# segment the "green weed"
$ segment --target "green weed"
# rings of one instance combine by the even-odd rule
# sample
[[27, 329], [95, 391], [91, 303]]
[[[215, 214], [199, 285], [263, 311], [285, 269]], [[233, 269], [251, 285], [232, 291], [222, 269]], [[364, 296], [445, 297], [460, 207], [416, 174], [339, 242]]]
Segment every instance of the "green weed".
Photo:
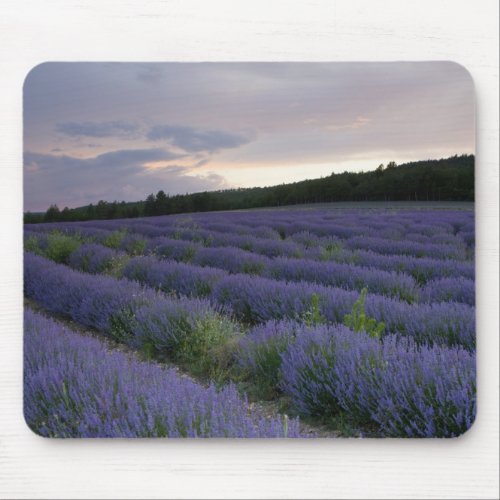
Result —
[[366, 287], [362, 289], [360, 296], [353, 305], [351, 313], [344, 316], [344, 324], [356, 332], [365, 332], [371, 337], [376, 338], [380, 338], [385, 327], [384, 322], [377, 322], [375, 318], [370, 318], [366, 315], [365, 308], [366, 295], [368, 291]]

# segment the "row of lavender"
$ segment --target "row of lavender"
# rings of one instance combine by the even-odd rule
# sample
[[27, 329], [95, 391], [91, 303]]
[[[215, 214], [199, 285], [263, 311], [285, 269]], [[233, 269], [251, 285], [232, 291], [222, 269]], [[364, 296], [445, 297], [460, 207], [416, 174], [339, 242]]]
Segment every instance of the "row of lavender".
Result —
[[[475, 374], [474, 355], [460, 347], [420, 346], [411, 340], [392, 335], [379, 340], [338, 325], [324, 325], [314, 326], [294, 321], [262, 324], [242, 337], [237, 326], [220, 309], [201, 299], [172, 299], [131, 281], [80, 273], [28, 253], [25, 257], [25, 293], [50, 311], [67, 315], [84, 325], [97, 328], [134, 347], [152, 344], [157, 351], [182, 352], [182, 346], [191, 344], [202, 324], [208, 319], [215, 318], [233, 326], [226, 328], [238, 343], [239, 347], [235, 352], [239, 366], [257, 375], [263, 371], [275, 371], [267, 380], [274, 380], [276, 390], [282, 391], [290, 397], [296, 410], [304, 414], [323, 415], [342, 409], [357, 417], [359, 421], [378, 425], [381, 431], [388, 435], [419, 436], [453, 436], [465, 431], [470, 425], [475, 415]], [[55, 398], [68, 397], [66, 388], [62, 396], [56, 391]], [[82, 389], [76, 383], [74, 397]], [[278, 424], [272, 424], [273, 433], [280, 428]], [[42, 374], [37, 381], [41, 384], [46, 374]]]
[[[303, 281], [353, 290], [358, 290], [366, 286], [373, 292], [385, 295], [409, 302], [455, 301], [474, 304], [474, 281], [463, 277], [451, 277], [432, 280], [422, 287], [418, 286], [415, 279], [407, 274], [334, 262], [325, 262], [303, 259], [292, 259], [284, 257], [270, 258], [232, 247], [210, 248], [182, 241], [165, 238], [156, 238], [142, 242], [133, 236], [122, 234], [122, 238], [117, 247], [133, 255], [138, 253], [151, 254], [174, 261], [205, 267], [221, 269], [235, 274], [244, 273], [285, 281]], [[71, 256], [69, 263], [74, 267], [93, 272], [104, 271], [116, 259], [124, 256], [97, 244], [83, 244]], [[50, 235], [26, 232], [27, 246], [36, 251], [44, 251], [49, 245]], [[106, 239], [102, 240], [105, 245], [110, 238], [109, 234]], [[77, 242], [82, 241], [79, 235]]]
[[[128, 258], [111, 249], [96, 245], [81, 245], [69, 255], [68, 260], [71, 266], [79, 270], [101, 272], [118, 261], [120, 265], [114, 275], [139, 282], [167, 293], [174, 293], [179, 296], [209, 298], [212, 303], [224, 306], [241, 321], [252, 324], [274, 319], [303, 317], [311, 307], [312, 296], [317, 296], [320, 314], [329, 322], [342, 322], [345, 315], [349, 313], [358, 296], [358, 292], [336, 287], [320, 285], [303, 281], [295, 282], [281, 281], [243, 274], [229, 274], [223, 270], [186, 264], [169, 260], [162, 260], [152, 256]], [[384, 321], [386, 334], [396, 333], [414, 338], [419, 343], [461, 345], [472, 351], [475, 345], [475, 324], [474, 307], [454, 302], [444, 302], [412, 304], [389, 298], [382, 294], [369, 294], [366, 305], [367, 313], [378, 321]]]
[[470, 246], [474, 238], [474, 216], [471, 211], [389, 210], [375, 210], [371, 212], [365, 209], [356, 211], [336, 210], [273, 210], [231, 212], [153, 217], [131, 221], [92, 221], [78, 224], [83, 227], [94, 227], [106, 229], [116, 229], [124, 226], [131, 227], [148, 225], [153, 232], [155, 228], [196, 229], [205, 229], [225, 233], [254, 236], [271, 239], [285, 239], [304, 232], [319, 238], [335, 236], [345, 239], [356, 236], [381, 237], [385, 239], [406, 240], [428, 243], [445, 243], [456, 244], [464, 242]]
[[[112, 245], [133, 254], [142, 253], [153, 254], [173, 260], [222, 269], [235, 273], [255, 274], [274, 279], [292, 281], [304, 281], [356, 290], [366, 286], [372, 291], [410, 302], [455, 301], [467, 303], [473, 305], [475, 301], [474, 284], [474, 267], [472, 263], [450, 260], [434, 260], [414, 258], [403, 256], [385, 256], [368, 251], [363, 251], [363, 263], [337, 262], [335, 260], [321, 261], [302, 258], [278, 257], [273, 258], [246, 250], [229, 246], [219, 247], [207, 247], [201, 243], [162, 237], [147, 238], [133, 234], [73, 228], [71, 234], [77, 235], [79, 239], [98, 241], [106, 245]], [[43, 235], [38, 232], [26, 231], [26, 238], [39, 238], [41, 246], [46, 246]], [[336, 250], [329, 253], [337, 254]], [[279, 246], [283, 243], [275, 242]]]
[[[225, 270], [233, 274], [242, 273], [256, 275], [280, 281], [307, 282], [359, 291], [362, 287], [368, 287], [371, 292], [384, 295], [409, 302], [430, 302], [451, 301], [462, 302], [471, 305], [475, 304], [475, 288], [473, 279], [452, 273], [458, 267], [459, 261], [446, 261], [447, 265], [441, 266], [431, 266], [432, 270], [441, 269], [443, 276], [428, 280], [422, 285], [410, 274], [390, 270], [389, 266], [385, 269], [381, 269], [376, 266], [362, 266], [348, 262], [322, 261], [300, 258], [278, 257], [271, 258], [234, 247], [207, 247], [200, 245], [196, 246], [189, 242], [161, 237], [145, 241], [143, 254], [151, 254], [168, 259], [204, 267], [211, 267]], [[129, 235], [120, 243], [119, 248], [133, 254], [137, 252], [137, 239]], [[471, 265], [469, 276], [473, 275], [473, 269]]]
[[205, 388], [185, 377], [180, 377], [174, 369], [165, 369], [159, 365], [139, 361], [136, 356], [118, 351], [110, 351], [103, 341], [91, 336], [79, 334], [27, 308], [25, 312], [25, 364], [24, 405], [26, 422], [35, 432], [47, 437], [300, 437], [298, 421], [294, 419], [268, 418], [249, 411], [246, 400], [241, 398], [234, 386], [229, 385], [219, 392], [213, 385]]
[[[433, 242], [415, 242], [416, 248], [411, 242], [411, 233], [404, 233], [404, 241], [390, 239], [388, 233], [397, 232], [396, 227], [402, 225], [400, 220], [410, 215], [404, 212], [386, 217], [392, 224], [384, 230], [384, 223], [373, 217], [369, 220], [371, 227], [362, 222], [362, 214], [353, 221], [349, 214], [343, 216], [336, 229], [326, 224], [320, 236], [308, 230], [297, 231], [290, 230], [288, 236], [279, 228], [285, 239], [280, 238], [280, 234], [269, 226], [262, 226], [267, 212], [253, 212], [253, 227], [245, 226], [246, 230], [241, 230], [242, 225], [238, 223], [238, 218], [251, 216], [243, 213], [231, 214], [210, 214], [214, 219], [232, 216], [237, 221], [224, 223], [210, 222], [206, 214], [199, 214], [195, 217], [164, 217], [132, 221], [92, 221], [85, 223], [30, 225], [30, 230], [44, 231], [57, 229], [77, 232], [100, 241], [106, 239], [110, 231], [125, 230], [129, 233], [127, 240], [129, 246], [141, 238], [155, 238], [168, 236], [168, 245], [174, 240], [188, 241], [190, 245], [217, 247], [231, 246], [269, 257], [280, 256], [294, 258], [300, 257], [317, 260], [331, 260], [353, 263], [360, 266], [402, 271], [412, 274], [421, 283], [429, 279], [458, 275], [474, 279], [474, 266], [472, 261], [441, 259], [443, 255], [451, 257], [459, 253], [463, 258], [464, 242], [459, 237], [461, 228], [466, 227], [470, 231], [474, 223], [471, 212], [453, 212], [451, 216], [448, 212], [437, 213], [431, 213], [432, 217], [424, 224], [417, 219], [411, 219], [411, 230], [418, 231], [420, 238], [451, 238], [455, 243], [446, 245], [437, 245]], [[299, 224], [298, 229], [313, 228], [314, 224], [301, 220], [292, 223], [292, 227]], [[349, 249], [346, 240], [339, 237], [353, 237], [355, 244], [366, 249], [355, 248]], [[274, 222], [270, 221], [270, 225], [277, 225], [281, 215], [288, 212], [274, 212]], [[421, 217], [428, 212], [418, 212], [414, 215]], [[363, 232], [370, 241], [361, 238]], [[321, 212], [314, 215], [321, 219]], [[334, 236], [335, 232], [341, 236]]]
[[412, 230], [417, 232], [404, 232], [390, 226], [384, 229], [377, 224], [375, 228], [347, 218], [342, 223], [321, 225], [321, 230], [314, 228], [317, 224], [302, 222], [297, 226], [297, 222], [291, 225], [293, 229], [286, 230], [282, 227], [277, 231], [271, 227], [262, 226], [263, 221], [256, 217], [257, 227], [243, 226], [237, 222], [227, 223], [207, 223], [200, 225], [199, 217], [186, 219], [164, 217], [163, 221], [158, 221], [154, 224], [149, 221], [92, 221], [88, 223], [46, 225], [46, 228], [72, 229], [79, 228], [84, 233], [92, 229], [113, 230], [125, 229], [149, 237], [167, 236], [174, 238], [200, 242], [207, 246], [235, 246], [273, 257], [278, 255], [292, 257], [325, 258], [329, 247], [341, 248], [345, 253], [340, 256], [345, 259], [354, 258], [353, 251], [367, 249], [376, 253], [403, 255], [441, 259], [452, 259], [463, 261], [469, 257], [473, 239], [463, 237], [469, 230], [462, 235], [453, 224], [428, 226], [429, 234], [418, 223]]
[[472, 426], [476, 412], [476, 377], [475, 354], [460, 348], [418, 346], [410, 339], [395, 335], [379, 340], [362, 333], [356, 333], [342, 325], [322, 325], [310, 326], [290, 321], [272, 321], [254, 328], [243, 340], [239, 363], [255, 377], [264, 380], [273, 388], [286, 394], [300, 414], [313, 416], [338, 415], [341, 411], [362, 426], [376, 425], [382, 434], [388, 436], [450, 437], [459, 435]]

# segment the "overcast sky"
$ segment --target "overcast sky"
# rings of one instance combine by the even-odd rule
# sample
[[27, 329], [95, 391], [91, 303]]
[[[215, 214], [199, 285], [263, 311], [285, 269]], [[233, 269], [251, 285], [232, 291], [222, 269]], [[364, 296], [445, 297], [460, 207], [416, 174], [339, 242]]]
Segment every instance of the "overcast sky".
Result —
[[51, 204], [73, 207], [103, 200], [139, 200], [160, 189], [171, 194], [244, 186], [264, 186], [318, 177], [346, 170], [372, 170], [382, 163], [434, 158], [474, 152], [474, 95], [472, 79], [462, 67], [450, 62], [428, 63], [247, 63], [176, 64], [86, 63], [45, 63], [34, 68], [27, 77], [24, 86], [24, 156], [25, 210], [44, 210]]

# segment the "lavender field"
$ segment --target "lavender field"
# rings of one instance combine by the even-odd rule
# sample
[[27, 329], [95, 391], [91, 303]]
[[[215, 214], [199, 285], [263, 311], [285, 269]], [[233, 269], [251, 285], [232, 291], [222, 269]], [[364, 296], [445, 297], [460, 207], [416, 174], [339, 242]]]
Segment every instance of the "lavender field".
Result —
[[455, 437], [465, 432], [473, 423], [476, 411], [474, 241], [474, 211], [466, 207], [350, 208], [336, 209], [323, 205], [316, 207], [197, 213], [131, 219], [25, 224], [24, 287], [26, 297], [24, 406], [27, 423], [38, 434], [51, 437], [298, 437], [330, 436]]

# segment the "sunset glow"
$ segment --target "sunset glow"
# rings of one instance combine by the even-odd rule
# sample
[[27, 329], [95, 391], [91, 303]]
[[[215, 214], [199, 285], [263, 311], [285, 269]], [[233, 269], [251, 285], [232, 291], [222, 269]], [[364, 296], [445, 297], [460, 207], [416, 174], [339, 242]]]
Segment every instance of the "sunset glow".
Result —
[[43, 211], [52, 203], [73, 208], [102, 200], [137, 201], [162, 188], [168, 195], [234, 187], [266, 186], [329, 175], [333, 172], [373, 170], [381, 163], [420, 160], [474, 152], [474, 101], [472, 79], [461, 66], [448, 62], [421, 63], [208, 63], [204, 64], [158, 63], [45, 63], [34, 68], [27, 77], [24, 88], [24, 150], [25, 210]]

